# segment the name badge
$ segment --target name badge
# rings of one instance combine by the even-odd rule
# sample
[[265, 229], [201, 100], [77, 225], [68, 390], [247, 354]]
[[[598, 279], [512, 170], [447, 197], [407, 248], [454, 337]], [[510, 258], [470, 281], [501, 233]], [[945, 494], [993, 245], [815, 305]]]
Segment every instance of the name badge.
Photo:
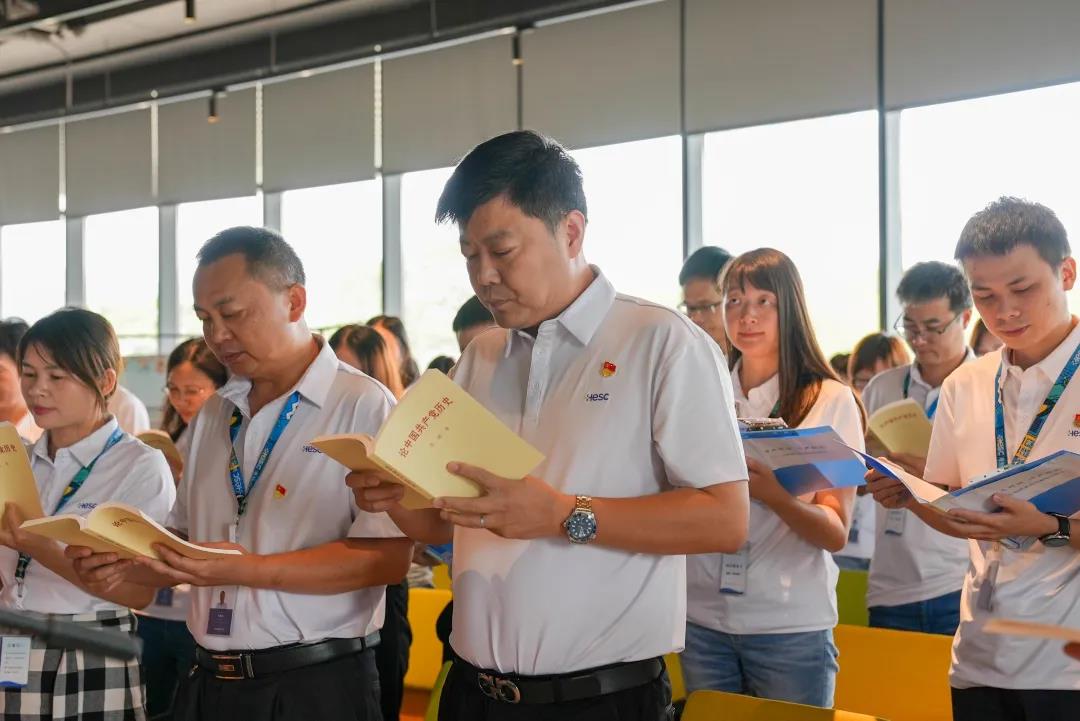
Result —
[[720, 593], [740, 595], [745, 594], [747, 587], [747, 578], [749, 563], [749, 544], [745, 544], [736, 554], [721, 554], [721, 570]]
[[903, 536], [907, 515], [906, 509], [889, 509], [886, 514], [885, 527], [884, 531], [886, 535]]
[[165, 587], [158, 590], [155, 596], [154, 604], [163, 607], [172, 607], [174, 600], [174, 591], [173, 587]]
[[236, 595], [236, 587], [214, 589], [208, 616], [207, 635], [220, 636], [231, 636]]
[[3, 636], [0, 645], [0, 687], [9, 688], [21, 688], [27, 686], [29, 678], [29, 673], [31, 649], [31, 638], [27, 636]]

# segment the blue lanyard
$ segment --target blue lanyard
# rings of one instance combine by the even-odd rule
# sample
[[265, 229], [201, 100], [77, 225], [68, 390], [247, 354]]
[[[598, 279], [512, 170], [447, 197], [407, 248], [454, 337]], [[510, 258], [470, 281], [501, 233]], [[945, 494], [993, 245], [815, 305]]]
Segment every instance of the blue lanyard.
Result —
[[[82, 487], [100, 458], [124, 437], [124, 433], [120, 428], [116, 428], [110, 436], [102, 450], [87, 466], [81, 468], [75, 475], [64, 491], [52, 515], [56, 515], [78, 491]], [[28, 566], [32, 559], [28, 554], [19, 553], [15, 574], [16, 581], [20, 588], [24, 582]]]
[[[903, 384], [903, 398], [908, 400], [911, 381], [911, 369], [909, 368], [905, 376]], [[925, 409], [925, 413], [929, 419], [933, 420], [940, 398], [940, 391], [939, 395], [928, 408]]]
[[243, 516], [246, 509], [247, 498], [258, 482], [275, 446], [291, 420], [300, 402], [300, 392], [294, 391], [285, 402], [281, 412], [257, 460], [253, 469], [250, 485], [245, 484], [240, 463], [235, 452], [235, 444], [243, 419], [242, 413], [238, 407], [234, 409], [229, 425], [230, 445], [230, 457], [229, 472], [232, 489], [237, 501], [237, 517]]
[[998, 468], [1003, 469], [1011, 465], [1022, 464], [1026, 461], [1044, 425], [1070, 381], [1080, 366], [1080, 346], [1079, 344], [1054, 383], [1016, 451], [1010, 464], [1007, 456], [1004, 413], [1002, 393], [1002, 377], [1004, 370], [1004, 359], [999, 366], [995, 379], [995, 448]]

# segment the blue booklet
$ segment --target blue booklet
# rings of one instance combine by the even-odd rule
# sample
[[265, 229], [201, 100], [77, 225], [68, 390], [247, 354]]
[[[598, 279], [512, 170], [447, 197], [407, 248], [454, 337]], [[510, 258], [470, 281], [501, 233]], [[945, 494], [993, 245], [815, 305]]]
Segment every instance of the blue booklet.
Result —
[[761, 462], [773, 471], [781, 485], [793, 495], [801, 495], [831, 488], [846, 488], [864, 485], [866, 469], [862, 461], [852, 455], [849, 448], [830, 426], [812, 428], [761, 430], [743, 430], [741, 434], [747, 456]]
[[448, 566], [452, 565], [453, 543], [434, 545], [426, 545], [423, 551], [436, 560]]

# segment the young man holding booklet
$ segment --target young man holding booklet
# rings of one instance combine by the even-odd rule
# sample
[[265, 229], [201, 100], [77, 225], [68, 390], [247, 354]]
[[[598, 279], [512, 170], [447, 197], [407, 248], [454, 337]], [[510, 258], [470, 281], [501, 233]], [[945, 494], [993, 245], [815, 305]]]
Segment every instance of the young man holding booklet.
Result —
[[[1010, 465], [1039, 459], [1061, 450], [1080, 451], [1080, 382], [1073, 378], [1080, 365], [1080, 324], [1069, 312], [1067, 293], [1075, 285], [1076, 269], [1064, 228], [1053, 212], [1041, 205], [1004, 197], [970, 218], [956, 248], [980, 315], [1006, 347], [956, 369], [942, 385], [924, 477], [930, 482], [956, 488]], [[1062, 653], [1061, 642], [984, 633], [988, 620], [998, 618], [1080, 627], [1080, 523], [1043, 512], [1030, 503], [997, 493], [992, 500], [1002, 507], [996, 514], [954, 509], [945, 515], [916, 502], [898, 482], [873, 471], [867, 476], [875, 498], [887, 508], [906, 508], [930, 526], [955, 537], [970, 539], [971, 562], [964, 585], [950, 678], [955, 721], [1072, 721], [1080, 716], [1080, 667]], [[1029, 539], [1031, 544], [1013, 551], [999, 541], [1018, 536]]]
[[[961, 585], [968, 566], [968, 547], [963, 540], [939, 533], [906, 509], [887, 509], [877, 506], [875, 547], [869, 573], [868, 602], [871, 626], [952, 635], [959, 624]], [[966, 279], [955, 265], [935, 261], [916, 264], [904, 274], [895, 292], [904, 309], [894, 328], [906, 339], [916, 358], [913, 363], [882, 372], [872, 379], [861, 395], [868, 414], [872, 415], [885, 406], [906, 400], [915, 401], [932, 423], [936, 414], [943, 380], [964, 363], [976, 360], [973, 352], [966, 343], [965, 330], [970, 321], [972, 302]], [[926, 450], [921, 453], [887, 452], [886, 457], [917, 477], [924, 475]]]
[[618, 294], [598, 268], [587, 264], [583, 252], [587, 212], [580, 171], [565, 149], [549, 139], [529, 131], [505, 134], [479, 145], [458, 166], [439, 200], [438, 219], [458, 223], [462, 253], [474, 291], [506, 332], [487, 332], [471, 342], [455, 369], [454, 381], [547, 457], [530, 476], [502, 479], [482, 469], [451, 462], [450, 470], [481, 485], [487, 494], [473, 499], [438, 498], [435, 510], [405, 511], [401, 488], [372, 473], [349, 476], [362, 508], [386, 511], [412, 537], [431, 544], [454, 540], [454, 613], [451, 643], [457, 656], [442, 695], [440, 719], [448, 721], [531, 719], [653, 721], [669, 718], [670, 688], [662, 657], [684, 645], [685, 553], [737, 551], [747, 536], [747, 473], [735, 418], [731, 384], [720, 351], [704, 332], [676, 311]]
[[84, 578], [107, 584], [110, 578], [129, 578], [153, 587], [189, 583], [194, 588], [188, 624], [197, 644], [195, 668], [179, 690], [174, 718], [189, 721], [381, 719], [373, 648], [383, 621], [384, 586], [404, 578], [413, 546], [385, 515], [360, 512], [343, 484], [344, 468], [308, 445], [317, 435], [378, 431], [395, 402], [384, 386], [338, 360], [328, 343], [310, 333], [303, 318], [306, 301], [303, 266], [286, 241], [270, 230], [240, 227], [222, 231], [201, 248], [194, 280], [195, 307], [210, 349], [229, 368], [232, 378], [206, 403], [190, 426], [191, 442], [170, 525], [203, 544], [242, 550], [244, 555], [200, 561], [161, 549], [162, 562], [139, 557], [136, 573], [115, 566], [111, 553], [86, 557], [88, 549], [70, 548]]

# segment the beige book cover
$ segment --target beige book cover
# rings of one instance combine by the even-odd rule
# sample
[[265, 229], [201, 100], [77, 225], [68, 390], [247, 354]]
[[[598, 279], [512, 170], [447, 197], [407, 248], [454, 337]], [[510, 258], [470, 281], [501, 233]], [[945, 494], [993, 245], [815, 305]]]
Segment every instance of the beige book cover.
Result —
[[178, 537], [134, 507], [118, 502], [100, 504], [86, 518], [71, 514], [66, 514], [26, 521], [20, 526], [24, 530], [68, 544], [90, 547], [98, 552], [113, 552], [124, 558], [144, 556], [161, 560], [158, 552], [153, 548], [153, 544], [162, 544], [179, 554], [192, 559], [204, 560], [239, 554], [236, 550], [211, 549], [190, 543]]
[[9, 422], [1, 422], [0, 427], [0, 515], [8, 502], [17, 506], [25, 519], [35, 519], [44, 516], [38, 491], [25, 445], [14, 426]]
[[1080, 629], [1071, 628], [1055, 625], [1008, 619], [992, 618], [986, 624], [984, 628], [985, 632], [1004, 635], [1012, 635], [1060, 640], [1075, 643], [1080, 643]]
[[169, 434], [164, 431], [157, 429], [150, 429], [137, 435], [138, 440], [151, 447], [162, 452], [169, 462], [171, 466], [180, 466], [184, 463], [179, 451]]
[[927, 456], [931, 438], [932, 425], [923, 408], [913, 399], [904, 399], [884, 406], [869, 417], [868, 426], [873, 433], [890, 452], [911, 454], [923, 458]]
[[407, 489], [404, 505], [410, 508], [430, 507], [432, 499], [442, 497], [476, 497], [482, 495], [482, 489], [471, 481], [449, 473], [446, 469], [447, 464], [454, 461], [475, 465], [501, 477], [521, 478], [533, 471], [544, 459], [543, 455], [515, 433], [444, 374], [436, 370], [428, 370], [406, 393], [375, 437], [363, 434], [351, 434], [324, 436], [314, 439], [310, 444], [354, 471], [367, 469], [378, 470], [394, 477]]

